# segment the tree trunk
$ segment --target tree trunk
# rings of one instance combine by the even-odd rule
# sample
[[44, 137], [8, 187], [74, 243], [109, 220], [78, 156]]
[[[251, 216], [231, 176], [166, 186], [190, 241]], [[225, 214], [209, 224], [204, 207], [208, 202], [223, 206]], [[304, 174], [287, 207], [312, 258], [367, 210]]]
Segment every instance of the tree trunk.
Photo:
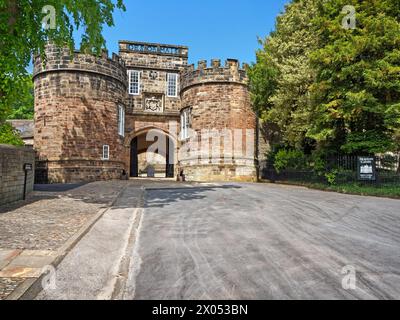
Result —
[[7, 2], [6, 9], [7, 13], [8, 11], [9, 20], [8, 18], [9, 33], [12, 34], [14, 33], [15, 25], [17, 21], [17, 17], [18, 9], [17, 0], [8, 0]]

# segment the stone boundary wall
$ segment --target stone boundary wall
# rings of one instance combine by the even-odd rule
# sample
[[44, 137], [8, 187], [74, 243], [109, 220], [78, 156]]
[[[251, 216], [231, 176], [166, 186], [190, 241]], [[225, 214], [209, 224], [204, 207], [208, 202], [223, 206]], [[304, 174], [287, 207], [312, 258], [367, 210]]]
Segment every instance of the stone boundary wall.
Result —
[[[0, 206], [9, 203], [23, 199], [24, 181], [25, 174], [24, 169], [24, 164], [28, 163], [34, 166], [35, 162], [35, 153], [33, 149], [28, 147], [17, 147], [0, 144]], [[28, 172], [27, 185], [27, 194], [33, 190], [34, 182], [34, 170]]]

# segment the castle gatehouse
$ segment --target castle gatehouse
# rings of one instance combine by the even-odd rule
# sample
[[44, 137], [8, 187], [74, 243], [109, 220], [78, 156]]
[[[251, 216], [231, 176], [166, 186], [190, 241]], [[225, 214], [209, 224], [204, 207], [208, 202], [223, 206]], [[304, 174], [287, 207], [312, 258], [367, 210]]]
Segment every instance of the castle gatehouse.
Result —
[[36, 56], [34, 67], [35, 113], [34, 145], [38, 156], [38, 168], [44, 169], [47, 182], [56, 183], [118, 179], [125, 175], [132, 177], [168, 177], [173, 178], [183, 176], [190, 181], [255, 181], [257, 177], [257, 166], [259, 153], [257, 119], [252, 110], [245, 65], [241, 66], [237, 60], [229, 59], [223, 64], [220, 60], [200, 61], [197, 66], [188, 64], [189, 47], [125, 41], [119, 41], [119, 55], [113, 54], [111, 59], [106, 51], [100, 56], [93, 56], [50, 45], [46, 49], [46, 60]]

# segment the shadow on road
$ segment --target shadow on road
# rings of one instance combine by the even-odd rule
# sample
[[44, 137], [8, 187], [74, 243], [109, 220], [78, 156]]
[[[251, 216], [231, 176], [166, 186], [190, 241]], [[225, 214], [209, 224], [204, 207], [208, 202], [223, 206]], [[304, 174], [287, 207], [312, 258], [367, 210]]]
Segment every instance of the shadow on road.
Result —
[[147, 194], [151, 194], [151, 196], [146, 198], [144, 208], [162, 208], [177, 202], [184, 201], [200, 200], [206, 198], [206, 192], [212, 191], [216, 192], [223, 189], [241, 189], [242, 187], [235, 185], [225, 185], [223, 186], [204, 187], [180, 188], [163, 189], [151, 188], [147, 189]]
[[77, 184], [36, 184], [34, 187], [34, 191], [47, 192], [54, 193], [70, 191], [79, 188], [84, 185], [89, 184], [87, 183], [79, 183]]
[[[21, 200], [0, 206], [0, 214], [4, 214], [10, 212], [20, 209], [28, 208], [37, 202], [45, 200], [56, 200], [60, 198], [70, 198], [78, 203], [81, 202], [89, 204], [98, 204], [105, 208], [109, 205], [111, 200], [118, 194], [118, 190], [122, 190], [122, 186], [115, 186], [115, 188], [108, 188], [108, 190], [103, 191], [99, 182], [90, 183], [90, 182], [71, 184], [56, 184], [34, 185], [34, 192], [28, 194], [26, 200]], [[59, 210], [64, 210], [61, 206]], [[95, 185], [95, 187], [91, 187], [91, 185]]]

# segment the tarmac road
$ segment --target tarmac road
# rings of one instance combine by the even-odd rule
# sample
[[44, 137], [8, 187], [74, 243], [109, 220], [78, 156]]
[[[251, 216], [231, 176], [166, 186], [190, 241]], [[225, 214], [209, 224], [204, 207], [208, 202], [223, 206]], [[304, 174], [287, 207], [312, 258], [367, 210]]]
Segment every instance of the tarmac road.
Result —
[[123, 193], [117, 201], [57, 267], [55, 287], [42, 291], [37, 299], [242, 299], [400, 299], [400, 201], [381, 198], [355, 196], [311, 190], [297, 187], [268, 184], [203, 184], [149, 183], [142, 181], [132, 183]]
[[400, 299], [400, 201], [370, 197], [353, 196], [311, 190], [296, 187], [260, 184], [226, 184], [221, 186], [160, 190], [147, 190], [145, 205], [134, 254], [132, 258], [124, 298], [129, 299]]

